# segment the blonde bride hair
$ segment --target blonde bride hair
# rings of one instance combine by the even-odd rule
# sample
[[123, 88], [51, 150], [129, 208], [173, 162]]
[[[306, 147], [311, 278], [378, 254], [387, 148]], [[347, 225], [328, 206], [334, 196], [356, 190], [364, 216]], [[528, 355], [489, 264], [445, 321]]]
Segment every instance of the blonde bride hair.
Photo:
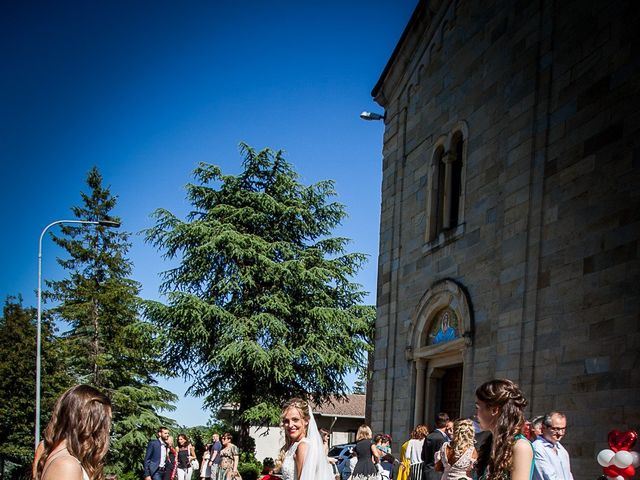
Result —
[[[283, 429], [284, 425], [284, 418], [288, 410], [295, 407], [301, 414], [302, 418], [308, 422], [310, 419], [310, 410], [308, 402], [300, 398], [292, 398], [283, 404], [281, 413], [280, 424]], [[285, 455], [292, 443], [285, 431], [285, 444], [280, 450], [279, 454], [276, 460], [276, 471], [280, 470]]]

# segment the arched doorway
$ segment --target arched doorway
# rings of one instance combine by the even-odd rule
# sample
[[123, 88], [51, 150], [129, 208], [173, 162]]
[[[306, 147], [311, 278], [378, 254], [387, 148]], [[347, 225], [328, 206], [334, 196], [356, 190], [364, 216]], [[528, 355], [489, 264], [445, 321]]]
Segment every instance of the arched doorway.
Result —
[[416, 308], [408, 340], [407, 359], [414, 363], [415, 378], [414, 424], [423, 423], [431, 424], [437, 412], [445, 411], [452, 418], [459, 418], [463, 401], [464, 367], [470, 352], [472, 332], [471, 313], [466, 293], [458, 284], [451, 280], [444, 280], [433, 285], [424, 295]]

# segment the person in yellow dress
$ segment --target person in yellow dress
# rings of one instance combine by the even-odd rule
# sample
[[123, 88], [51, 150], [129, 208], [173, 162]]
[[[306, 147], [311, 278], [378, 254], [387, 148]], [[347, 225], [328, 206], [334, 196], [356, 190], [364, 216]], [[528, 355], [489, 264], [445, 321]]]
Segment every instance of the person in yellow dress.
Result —
[[408, 449], [409, 441], [409, 440], [403, 443], [401, 447], [400, 456], [401, 462], [398, 469], [396, 480], [409, 480], [410, 464], [410, 460], [407, 458], [405, 458], [407, 447]]

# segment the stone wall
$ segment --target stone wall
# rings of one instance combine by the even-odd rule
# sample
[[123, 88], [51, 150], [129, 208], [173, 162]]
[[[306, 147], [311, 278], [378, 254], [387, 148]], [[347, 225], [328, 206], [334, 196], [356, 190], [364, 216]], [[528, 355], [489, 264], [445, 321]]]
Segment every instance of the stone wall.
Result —
[[[462, 1], [422, 2], [375, 98], [386, 109], [378, 282], [378, 313], [373, 385], [370, 394], [373, 430], [392, 433], [398, 447], [414, 425], [415, 369], [405, 354], [418, 301], [434, 283], [448, 278], [465, 287], [472, 305], [473, 327], [472, 346], [465, 356], [462, 414], [473, 415], [474, 388], [489, 378], [507, 377], [519, 382], [530, 402], [530, 416], [554, 408], [566, 411], [570, 424], [565, 443], [572, 455], [575, 478], [595, 477], [599, 470], [594, 457], [605, 444], [609, 429], [640, 429], [640, 174], [640, 37], [636, 32], [640, 19], [637, 2], [551, 1]], [[464, 172], [464, 223], [455, 231], [430, 242], [427, 238], [430, 163], [436, 141], [449, 134], [463, 121], [468, 131]]]

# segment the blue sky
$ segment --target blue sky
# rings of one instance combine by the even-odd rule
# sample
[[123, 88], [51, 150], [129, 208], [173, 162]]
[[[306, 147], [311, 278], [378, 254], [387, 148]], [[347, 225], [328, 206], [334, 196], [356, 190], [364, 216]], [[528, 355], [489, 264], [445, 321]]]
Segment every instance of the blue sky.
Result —
[[[257, 148], [283, 149], [305, 183], [334, 178], [340, 201], [346, 205], [349, 217], [336, 233], [353, 239], [351, 250], [369, 254], [370, 262], [356, 279], [370, 293], [367, 301], [374, 304], [378, 245], [383, 123], [361, 121], [357, 115], [363, 110], [382, 111], [369, 96], [417, 2], [388, 0], [339, 2], [236, 2], [211, 0], [207, 2], [134, 1], [86, 2], [3, 2], [0, 8], [0, 28], [2, 73], [0, 77], [0, 156], [2, 163], [0, 197], [4, 227], [0, 240], [0, 296], [22, 294], [26, 305], [34, 305], [37, 282], [37, 239], [43, 227], [54, 220], [71, 217], [69, 208], [79, 202], [87, 171], [96, 164], [119, 201], [115, 214], [122, 216], [124, 230], [133, 233], [130, 257], [135, 264], [133, 277], [143, 284], [142, 297], [158, 299], [159, 273], [167, 267], [156, 250], [145, 243], [138, 232], [152, 224], [149, 214], [160, 206], [183, 216], [189, 209], [184, 189], [198, 161], [219, 164], [227, 174], [240, 171], [239, 141], [244, 141]], [[201, 399], [182, 398], [172, 416], [185, 425], [205, 424], [210, 414], [201, 410]], [[43, 249], [43, 278], [61, 278], [54, 258], [62, 253], [47, 239]], [[187, 387], [182, 379], [160, 382], [182, 397]]]

